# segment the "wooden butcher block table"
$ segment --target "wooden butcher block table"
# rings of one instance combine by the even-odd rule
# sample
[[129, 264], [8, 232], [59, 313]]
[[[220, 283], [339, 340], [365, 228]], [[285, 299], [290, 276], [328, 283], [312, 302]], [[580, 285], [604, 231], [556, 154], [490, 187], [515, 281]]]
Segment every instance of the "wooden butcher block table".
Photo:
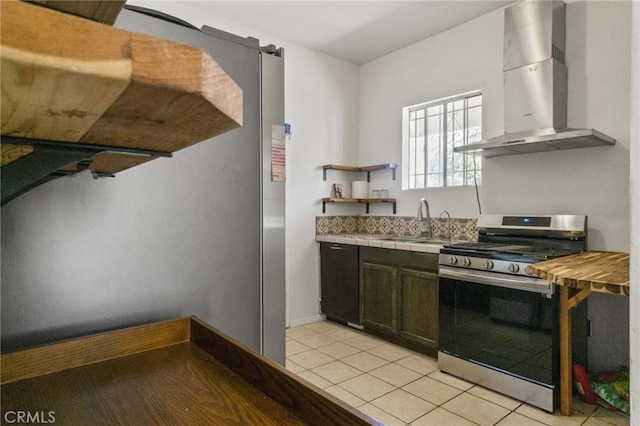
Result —
[[560, 392], [561, 412], [565, 415], [571, 415], [572, 409], [572, 368], [571, 323], [570, 310], [588, 297], [592, 292], [596, 292], [628, 296], [630, 290], [629, 267], [629, 254], [620, 252], [585, 252], [533, 264], [527, 266], [527, 272], [557, 284], [559, 288], [560, 306]]
[[163, 424], [188, 425], [227, 425], [231, 424], [262, 425], [376, 425], [381, 424], [355, 409], [194, 317], [112, 331], [0, 355], [1, 375], [2, 419], [13, 419], [16, 412], [27, 412], [46, 423], [84, 425], [119, 424], [140, 425]]

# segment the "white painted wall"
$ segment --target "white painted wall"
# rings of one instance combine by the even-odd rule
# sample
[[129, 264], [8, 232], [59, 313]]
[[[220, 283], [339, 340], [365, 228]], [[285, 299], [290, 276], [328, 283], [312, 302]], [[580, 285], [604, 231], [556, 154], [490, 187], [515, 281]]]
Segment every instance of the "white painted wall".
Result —
[[[569, 72], [568, 127], [593, 127], [618, 139], [615, 146], [523, 155], [486, 159], [480, 196], [483, 213], [586, 214], [589, 219], [589, 248], [595, 250], [628, 251], [630, 230], [629, 178], [630, 118], [629, 90], [630, 82], [631, 2], [571, 2], [567, 6], [567, 31], [566, 62]], [[498, 136], [503, 130], [503, 89], [502, 85], [503, 11], [499, 10], [361, 66], [360, 164], [394, 161], [401, 164], [401, 107], [477, 89], [483, 90], [483, 128], [485, 137]], [[593, 335], [589, 342], [589, 361], [591, 369], [612, 368], [629, 364], [629, 342], [628, 337], [629, 299], [595, 294], [589, 300], [589, 316], [592, 321]], [[418, 198], [428, 197], [433, 217], [446, 209], [455, 217], [477, 217], [478, 211], [474, 190], [469, 188], [442, 188], [402, 191], [400, 180], [391, 183], [391, 192], [398, 200], [398, 215], [415, 215]]]
[[[501, 9], [450, 30], [361, 66], [360, 164], [374, 164], [391, 161], [402, 165], [401, 151], [402, 143], [401, 111], [402, 107], [478, 89], [483, 91], [484, 130], [486, 134], [502, 132], [502, 57], [503, 19]], [[371, 186], [390, 185], [390, 194], [398, 200], [398, 215], [415, 216], [417, 212], [417, 202], [422, 197], [427, 197], [432, 216], [436, 216], [445, 209], [454, 217], [477, 217], [478, 211], [475, 192], [472, 188], [433, 188], [425, 190], [401, 190], [401, 169], [395, 182], [375, 182], [388, 176], [375, 175]], [[378, 205], [372, 213], [389, 214], [384, 205]]]
[[293, 137], [287, 153], [287, 246], [288, 298], [287, 305], [289, 324], [295, 326], [319, 319], [319, 254], [315, 236], [315, 217], [321, 214], [320, 198], [329, 196], [332, 175], [323, 183], [321, 165], [330, 163], [351, 164], [357, 162], [358, 118], [358, 67], [305, 49], [285, 47], [285, 117], [293, 126]]
[[[631, 106], [631, 145], [630, 149], [631, 157], [630, 177], [631, 221], [630, 269], [630, 278], [632, 283], [636, 284], [640, 282], [640, 135], [640, 3], [634, 2], [632, 9], [632, 55]], [[640, 310], [631, 308], [630, 317], [630, 353], [631, 363], [630, 368], [632, 388], [631, 399], [631, 424], [635, 425], [640, 424], [640, 376]], [[630, 306], [640, 307], [640, 292], [632, 291], [630, 295]]]

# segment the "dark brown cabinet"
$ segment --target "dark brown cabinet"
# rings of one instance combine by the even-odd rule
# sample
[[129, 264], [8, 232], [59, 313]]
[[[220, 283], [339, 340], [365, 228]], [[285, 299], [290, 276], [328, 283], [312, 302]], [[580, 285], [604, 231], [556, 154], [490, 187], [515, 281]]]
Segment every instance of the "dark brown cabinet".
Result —
[[397, 333], [397, 320], [396, 316], [397, 308], [397, 267], [363, 261], [361, 264], [361, 274], [362, 292], [361, 301], [362, 325], [366, 328], [370, 328], [377, 329], [384, 332], [393, 333]]
[[399, 301], [398, 318], [398, 334], [402, 337], [432, 348], [437, 348], [438, 326], [438, 280], [437, 273], [404, 268], [400, 268], [398, 276], [398, 297]]
[[369, 247], [362, 247], [360, 251], [360, 275], [361, 303], [360, 308], [362, 323], [366, 330], [401, 345], [434, 354], [437, 349], [438, 329], [438, 299], [437, 254], [413, 252]]

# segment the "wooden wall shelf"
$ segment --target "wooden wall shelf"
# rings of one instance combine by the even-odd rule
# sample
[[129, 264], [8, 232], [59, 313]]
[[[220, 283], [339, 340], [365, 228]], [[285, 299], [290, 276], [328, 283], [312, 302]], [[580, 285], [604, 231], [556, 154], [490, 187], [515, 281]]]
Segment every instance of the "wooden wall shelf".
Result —
[[[110, 175], [158, 157], [148, 152], [171, 153], [221, 134], [242, 125], [242, 90], [204, 50], [163, 39], [114, 28], [108, 25], [38, 5], [17, 1], [7, 0], [0, 3], [2, 94], [2, 135], [35, 140], [99, 145], [115, 149], [97, 152], [74, 152], [67, 148], [56, 151], [51, 145], [34, 161], [39, 148], [27, 145], [17, 149], [15, 143], [2, 143], [2, 204], [51, 178], [61, 168], [67, 173], [82, 171], [86, 163], [93, 173]], [[124, 2], [40, 1], [42, 4], [108, 22], [114, 21]], [[146, 155], [122, 152], [121, 148], [146, 151]]]
[[370, 182], [370, 172], [380, 170], [392, 170], [392, 179], [396, 181], [396, 175], [397, 163], [385, 163], [383, 164], [368, 166], [361, 167], [355, 166], [347, 166], [328, 164], [322, 166], [323, 170], [323, 180], [327, 180], [327, 170], [334, 170], [356, 172], [367, 171], [367, 181]]
[[74, 15], [79, 16], [98, 22], [110, 25], [114, 24], [120, 12], [124, 7], [126, 0], [90, 1], [71, 1], [49, 0], [30, 0], [34, 3]]
[[[371, 166], [348, 166], [329, 164], [322, 166], [323, 170], [323, 180], [327, 181], [327, 170], [334, 170], [352, 172], [367, 172], [367, 182], [371, 181], [371, 171], [388, 170], [392, 170], [392, 179], [396, 181], [396, 175], [397, 163], [386, 163]], [[366, 213], [368, 214], [370, 210], [370, 204], [377, 203], [389, 203], [393, 205], [393, 214], [396, 214], [396, 198], [341, 198], [329, 197], [322, 199], [322, 214], [326, 213], [326, 203], [337, 203], [366, 204]]]
[[326, 214], [326, 203], [357, 203], [366, 204], [366, 213], [369, 214], [369, 204], [376, 203], [392, 203], [393, 207], [393, 214], [396, 214], [396, 198], [334, 198], [331, 197], [322, 199], [323, 207], [322, 212]]

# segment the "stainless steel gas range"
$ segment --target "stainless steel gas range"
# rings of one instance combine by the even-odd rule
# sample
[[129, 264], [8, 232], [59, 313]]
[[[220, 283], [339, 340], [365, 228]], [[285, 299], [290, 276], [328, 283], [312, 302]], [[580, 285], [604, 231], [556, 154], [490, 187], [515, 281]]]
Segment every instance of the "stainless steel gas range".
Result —
[[444, 245], [439, 254], [439, 342], [438, 363], [441, 370], [552, 412], [556, 408], [559, 378], [558, 323], [557, 318], [558, 304], [554, 284], [526, 273], [526, 265], [587, 250], [587, 216], [566, 215], [480, 215], [478, 222], [479, 242], [466, 242]]

